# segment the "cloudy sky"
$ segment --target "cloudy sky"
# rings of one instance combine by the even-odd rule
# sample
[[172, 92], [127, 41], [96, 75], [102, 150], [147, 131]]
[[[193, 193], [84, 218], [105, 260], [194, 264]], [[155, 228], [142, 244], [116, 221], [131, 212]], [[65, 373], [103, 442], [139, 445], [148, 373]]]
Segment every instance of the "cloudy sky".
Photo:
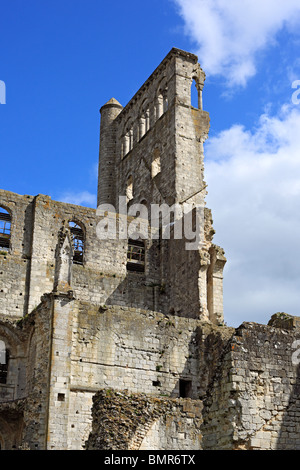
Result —
[[206, 202], [213, 212], [216, 243], [224, 247], [228, 260], [224, 275], [224, 298], [225, 320], [228, 325], [237, 326], [244, 321], [267, 323], [272, 314], [281, 311], [300, 316], [300, 56], [300, 0], [152, 0], [148, 2], [133, 1], [73, 0], [13, 0], [1, 3], [0, 26], [0, 79], [6, 87], [6, 105], [0, 105], [0, 187], [21, 194], [48, 194], [54, 199], [95, 207], [99, 130], [99, 108], [113, 96], [125, 105], [173, 46], [197, 54], [207, 77], [203, 95], [204, 107], [211, 115], [211, 134], [205, 146], [205, 175], [209, 193]]

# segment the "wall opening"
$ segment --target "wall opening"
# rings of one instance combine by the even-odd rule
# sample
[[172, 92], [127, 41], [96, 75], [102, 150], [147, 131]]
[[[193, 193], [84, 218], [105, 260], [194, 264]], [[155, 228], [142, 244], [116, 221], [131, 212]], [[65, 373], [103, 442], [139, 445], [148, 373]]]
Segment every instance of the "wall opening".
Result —
[[0, 384], [6, 384], [7, 382], [8, 371], [9, 357], [10, 355], [9, 350], [4, 347], [1, 346], [1, 343], [3, 346], [3, 341], [1, 341], [0, 348]]
[[144, 272], [145, 270], [145, 245], [144, 241], [140, 240], [135, 240], [129, 239], [128, 241], [127, 260], [127, 269], [128, 271], [139, 272]]
[[156, 120], [160, 118], [168, 109], [168, 88], [165, 77], [160, 84], [157, 92], [156, 105], [155, 104], [156, 110]]
[[183, 398], [187, 398], [192, 397], [192, 381], [190, 380], [179, 379], [179, 397]]
[[191, 106], [197, 109], [199, 109], [199, 95], [198, 86], [196, 80], [193, 80], [191, 87]]
[[132, 150], [133, 146], [134, 139], [133, 130], [133, 123], [132, 125], [131, 122], [126, 125], [123, 140], [123, 157], [125, 156]]
[[153, 380], [152, 385], [155, 387], [160, 387], [161, 386], [161, 382], [158, 380], [154, 381]]
[[73, 263], [82, 265], [83, 263], [84, 245], [84, 232], [82, 228], [77, 222], [71, 221], [69, 224], [70, 232], [72, 237], [73, 249], [74, 250], [73, 257]]
[[0, 208], [0, 250], [8, 251], [10, 247], [11, 229], [11, 216], [8, 211], [1, 207]]

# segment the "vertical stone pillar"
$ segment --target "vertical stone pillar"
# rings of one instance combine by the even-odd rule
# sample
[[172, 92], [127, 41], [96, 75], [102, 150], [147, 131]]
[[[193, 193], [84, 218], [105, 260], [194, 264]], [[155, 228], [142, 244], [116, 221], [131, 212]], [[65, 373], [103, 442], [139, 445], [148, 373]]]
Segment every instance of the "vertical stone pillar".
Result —
[[97, 205], [106, 203], [115, 205], [116, 192], [115, 183], [115, 168], [117, 155], [116, 154], [116, 127], [113, 123], [123, 108], [118, 101], [113, 98], [100, 108], [101, 117], [100, 132], [99, 161], [98, 190]]
[[207, 271], [207, 303], [209, 314], [209, 318], [212, 323], [217, 324], [223, 323], [223, 271], [226, 261], [223, 249], [215, 245], [212, 245], [209, 251], [210, 255], [210, 264]]
[[70, 431], [68, 427], [69, 415], [69, 406], [71, 367], [72, 334], [73, 320], [73, 303], [72, 290], [68, 293], [56, 293], [52, 294], [52, 320], [51, 343], [51, 364], [49, 382], [49, 401], [47, 443], [47, 450], [67, 450], [68, 442], [68, 435]]

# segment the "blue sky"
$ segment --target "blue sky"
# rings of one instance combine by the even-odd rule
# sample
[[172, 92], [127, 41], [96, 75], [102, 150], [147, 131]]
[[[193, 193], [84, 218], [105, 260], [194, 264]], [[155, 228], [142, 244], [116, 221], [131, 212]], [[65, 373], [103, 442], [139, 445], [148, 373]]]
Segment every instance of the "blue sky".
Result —
[[216, 233], [215, 242], [224, 247], [228, 260], [225, 271], [224, 286], [225, 322], [234, 326], [245, 320], [266, 323], [272, 314], [280, 310], [300, 316], [300, 203], [300, 104], [292, 102], [292, 83], [300, 78], [300, 0], [152, 0], [148, 2], [137, 1], [65, 0], [11, 0], [0, 2], [0, 79], [6, 85], [6, 105], [0, 105], [0, 187], [21, 194], [48, 194], [54, 199], [95, 207], [96, 197], [100, 107], [113, 96], [124, 106], [170, 50], [175, 47], [196, 53], [207, 76], [203, 97], [204, 109], [210, 113], [211, 121], [210, 137], [205, 146], [205, 174], [209, 192], [207, 202], [212, 209]]

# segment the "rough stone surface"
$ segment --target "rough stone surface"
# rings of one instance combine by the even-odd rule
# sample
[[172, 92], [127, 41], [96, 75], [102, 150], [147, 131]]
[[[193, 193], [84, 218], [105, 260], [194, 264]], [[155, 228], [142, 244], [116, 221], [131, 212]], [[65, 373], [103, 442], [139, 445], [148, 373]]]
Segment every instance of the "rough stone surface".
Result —
[[183, 399], [174, 399], [131, 393], [127, 391], [118, 392], [110, 389], [98, 391], [93, 400], [93, 428], [86, 445], [87, 450], [121, 450], [154, 449], [158, 450], [168, 448], [183, 450], [201, 449], [200, 431], [202, 402], [197, 400]]
[[262, 449], [266, 450], [283, 449], [299, 449], [300, 416], [299, 411], [299, 377], [298, 354], [295, 345], [295, 341], [299, 341], [300, 331], [294, 331], [251, 323], [243, 323], [235, 332], [223, 353], [215, 376], [208, 389], [204, 404], [203, 447], [207, 449]]

